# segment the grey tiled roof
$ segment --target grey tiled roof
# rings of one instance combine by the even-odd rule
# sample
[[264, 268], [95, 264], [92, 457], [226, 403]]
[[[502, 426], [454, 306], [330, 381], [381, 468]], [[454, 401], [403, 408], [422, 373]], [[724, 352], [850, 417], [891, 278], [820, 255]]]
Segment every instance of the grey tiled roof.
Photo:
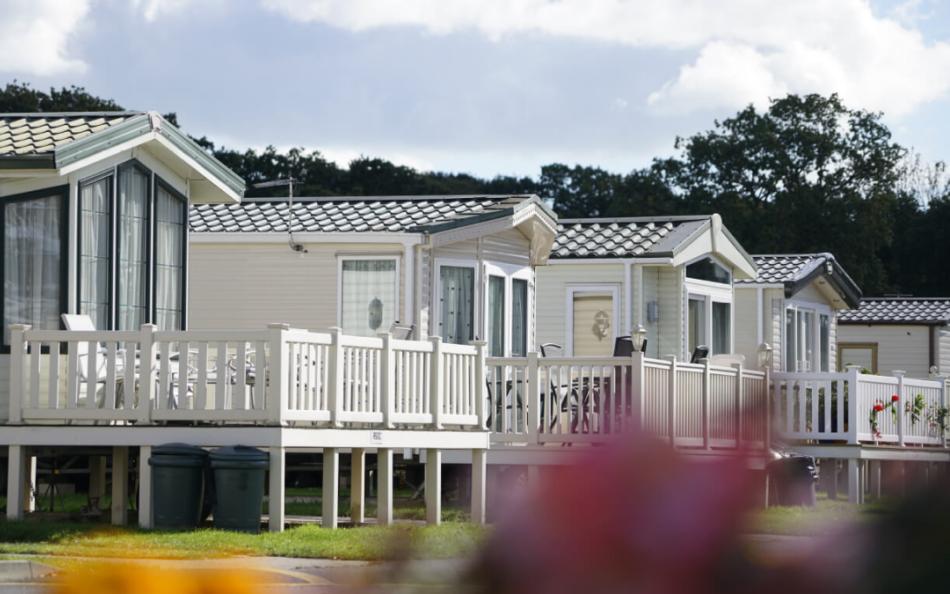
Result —
[[693, 217], [589, 219], [562, 219], [559, 223], [557, 236], [551, 257], [561, 259], [590, 258], [670, 256], [675, 248], [708, 222], [709, 216]]
[[5, 157], [37, 155], [51, 153], [58, 147], [111, 127], [141, 113], [136, 112], [42, 113], [26, 114], [0, 114], [0, 156]]
[[822, 265], [834, 256], [826, 253], [817, 253], [814, 254], [762, 255], [752, 255], [757, 268], [757, 277], [753, 280], [736, 280], [737, 283], [773, 283], [777, 284], [797, 281], [805, 277], [817, 267]]
[[859, 308], [843, 312], [839, 316], [839, 322], [843, 323], [858, 324], [944, 324], [950, 323], [950, 298], [868, 298], [861, 301]]
[[[512, 210], [529, 201], [539, 202], [536, 197], [528, 195], [449, 195], [445, 196], [410, 196], [295, 198], [293, 207], [292, 232], [407, 232], [436, 231], [442, 228], [466, 224], [509, 214]], [[190, 210], [190, 228], [195, 233], [246, 232], [287, 232], [288, 204], [286, 200], [263, 199], [245, 199], [243, 203], [227, 205], [196, 205]]]

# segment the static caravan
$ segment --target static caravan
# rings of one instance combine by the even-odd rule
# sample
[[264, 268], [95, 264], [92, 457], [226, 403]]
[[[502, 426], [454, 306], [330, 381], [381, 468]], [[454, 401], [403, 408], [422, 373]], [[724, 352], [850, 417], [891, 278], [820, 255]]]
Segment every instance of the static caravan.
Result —
[[554, 240], [557, 217], [535, 196], [455, 196], [294, 198], [294, 202], [248, 198], [240, 204], [198, 206], [191, 211], [191, 242], [190, 325], [196, 329], [259, 328], [275, 320], [311, 330], [338, 327], [347, 335], [374, 336], [397, 324], [411, 328], [414, 339], [440, 335], [444, 342], [462, 344], [485, 339], [491, 356], [524, 356], [534, 346], [535, 267], [546, 262]]
[[88, 314], [98, 330], [137, 330], [144, 323], [153, 323], [161, 329], [184, 329], [188, 320], [185, 299], [187, 283], [187, 214], [189, 203], [237, 203], [244, 192], [244, 182], [157, 113], [133, 112], [0, 114], [0, 215], [5, 240], [0, 245], [3, 281], [2, 318], [3, 331], [0, 361], [0, 420], [7, 419], [11, 324], [26, 324], [37, 330], [59, 330], [63, 313]]
[[748, 358], [756, 355], [760, 344], [766, 343], [771, 347], [773, 370], [783, 372], [826, 372], [836, 369], [836, 354], [835, 350], [838, 314], [857, 306], [860, 298], [860, 289], [830, 253], [811, 254], [763, 255], [753, 256], [758, 271], [755, 278], [737, 281], [735, 289], [736, 308], [746, 313], [736, 318], [736, 351]]
[[934, 371], [941, 374], [950, 374], [950, 298], [868, 298], [862, 300], [858, 308], [842, 313], [839, 319], [837, 348], [840, 367], [847, 364], [856, 364], [877, 374], [893, 374], [895, 370], [903, 370], [911, 378], [926, 378]]
[[687, 359], [697, 346], [708, 346], [714, 356], [733, 353], [734, 280], [755, 278], [754, 261], [723, 225], [719, 215], [652, 217], [560, 220], [558, 235], [548, 266], [538, 269], [537, 342], [559, 344], [562, 356], [577, 357], [611, 356], [617, 336], [629, 335], [641, 325], [646, 331], [646, 356], [655, 357], [674, 355], [681, 360]]

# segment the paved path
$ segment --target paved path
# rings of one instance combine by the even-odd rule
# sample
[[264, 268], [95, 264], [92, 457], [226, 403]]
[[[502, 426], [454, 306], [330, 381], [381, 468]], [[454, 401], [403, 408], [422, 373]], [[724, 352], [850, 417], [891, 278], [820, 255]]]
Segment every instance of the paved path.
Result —
[[[399, 590], [400, 585], [420, 586], [428, 592], [455, 591], [467, 566], [466, 560], [416, 560], [404, 564], [272, 557], [233, 557], [222, 559], [194, 560], [161, 560], [155, 559], [131, 561], [145, 565], [195, 571], [220, 571], [236, 567], [249, 572], [259, 585], [261, 594], [317, 594], [359, 591], [378, 592]], [[749, 535], [749, 543], [764, 555], [777, 557], [796, 556], [805, 553], [813, 541], [810, 537], [763, 535]], [[13, 573], [0, 562], [0, 594], [42, 594], [43, 588], [41, 567], [25, 575], [22, 567]], [[89, 559], [90, 561], [125, 562], [130, 560], [115, 560]], [[19, 558], [23, 562], [33, 559], [27, 555]]]

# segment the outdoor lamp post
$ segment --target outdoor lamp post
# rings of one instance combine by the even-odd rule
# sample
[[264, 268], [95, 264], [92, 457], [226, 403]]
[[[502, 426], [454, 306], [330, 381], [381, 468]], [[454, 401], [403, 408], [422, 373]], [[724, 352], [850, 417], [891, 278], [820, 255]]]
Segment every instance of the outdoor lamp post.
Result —
[[643, 352], [647, 331], [642, 325], [638, 325], [632, 333], [632, 340], [633, 348], [635, 352]]
[[771, 346], [768, 343], [764, 342], [759, 345], [757, 352], [759, 369], [767, 369], [771, 367], [773, 354]]

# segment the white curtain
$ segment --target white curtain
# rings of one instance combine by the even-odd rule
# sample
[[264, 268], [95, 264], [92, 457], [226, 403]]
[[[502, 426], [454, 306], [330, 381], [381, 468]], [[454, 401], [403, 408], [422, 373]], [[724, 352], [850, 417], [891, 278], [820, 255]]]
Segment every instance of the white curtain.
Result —
[[147, 227], [148, 215], [149, 175], [133, 166], [120, 170], [119, 195], [118, 256], [117, 282], [118, 300], [118, 330], [137, 330], [147, 319], [147, 298], [146, 285], [148, 269]]
[[156, 195], [156, 229], [155, 248], [156, 270], [156, 323], [161, 329], [174, 330], [182, 328], [182, 299], [184, 260], [184, 236], [185, 210], [183, 201], [158, 185]]
[[342, 261], [342, 301], [341, 305], [342, 317], [342, 328], [344, 333], [359, 336], [374, 336], [378, 333], [387, 331], [395, 320], [395, 315], [397, 304], [397, 292], [396, 261], [391, 259], [379, 260], [357, 259], [350, 259]]
[[467, 267], [442, 266], [440, 270], [441, 292], [440, 325], [442, 338], [446, 342], [460, 344], [468, 344], [474, 337], [473, 330], [474, 318], [474, 269]]
[[82, 186], [80, 194], [81, 239], [80, 254], [80, 312], [91, 317], [96, 329], [109, 329], [109, 287], [111, 206], [110, 187], [111, 178], [104, 178], [98, 181]]
[[61, 227], [63, 202], [61, 197], [53, 196], [5, 204], [4, 251], [4, 342], [9, 344], [9, 324], [24, 323], [40, 329], [58, 329], [61, 310], [61, 292], [62, 254]]
[[488, 314], [489, 318], [488, 336], [489, 356], [505, 356], [504, 347], [505, 289], [505, 277], [489, 276]]

